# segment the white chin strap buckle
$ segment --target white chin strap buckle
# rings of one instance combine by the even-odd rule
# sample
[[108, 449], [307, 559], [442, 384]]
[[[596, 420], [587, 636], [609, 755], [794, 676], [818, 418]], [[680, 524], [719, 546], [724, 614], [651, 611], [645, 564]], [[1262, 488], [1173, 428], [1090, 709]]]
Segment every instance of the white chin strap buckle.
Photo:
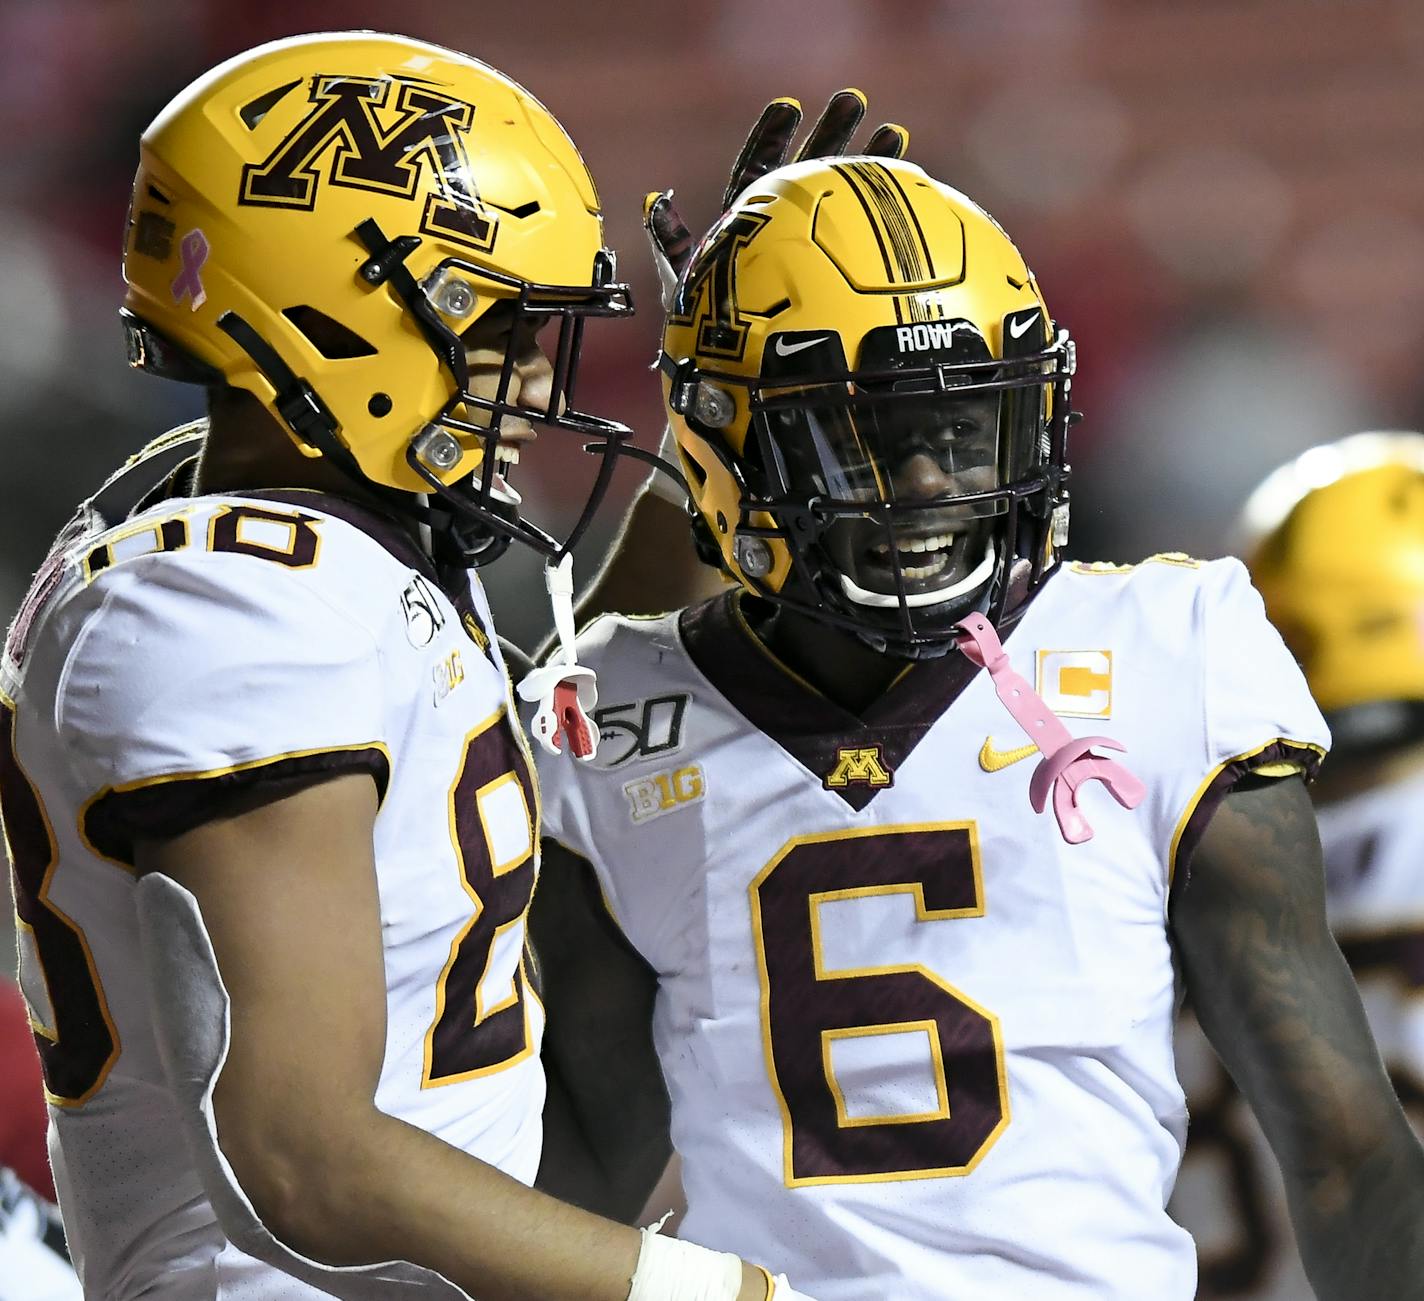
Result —
[[572, 606], [572, 557], [566, 554], [558, 564], [546, 564], [545, 575], [559, 647], [549, 662], [526, 675], [517, 685], [517, 693], [522, 700], [539, 704], [530, 729], [541, 746], [550, 754], [563, 753], [567, 740], [567, 752], [583, 762], [594, 758], [601, 733], [590, 715], [597, 701], [596, 675], [592, 668], [577, 664]]

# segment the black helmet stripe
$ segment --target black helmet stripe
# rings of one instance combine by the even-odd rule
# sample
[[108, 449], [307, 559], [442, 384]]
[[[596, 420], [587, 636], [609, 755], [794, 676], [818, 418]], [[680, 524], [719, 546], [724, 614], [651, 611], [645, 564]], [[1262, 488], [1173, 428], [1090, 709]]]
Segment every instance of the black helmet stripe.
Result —
[[886, 269], [892, 283], [918, 284], [934, 276], [933, 262], [922, 231], [914, 220], [903, 191], [891, 182], [884, 166], [873, 163], [850, 163], [841, 169], [856, 189], [878, 233], [882, 229], [888, 239], [894, 265], [887, 259]]

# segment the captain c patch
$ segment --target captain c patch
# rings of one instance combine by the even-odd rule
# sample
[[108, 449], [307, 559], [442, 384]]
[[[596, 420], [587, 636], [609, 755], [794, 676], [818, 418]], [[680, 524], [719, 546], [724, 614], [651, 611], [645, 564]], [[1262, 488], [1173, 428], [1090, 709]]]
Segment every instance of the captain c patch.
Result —
[[1036, 658], [1036, 691], [1054, 714], [1062, 716], [1103, 719], [1111, 717], [1112, 703], [1112, 652], [1107, 650], [1068, 651], [1064, 650], [1038, 650]]

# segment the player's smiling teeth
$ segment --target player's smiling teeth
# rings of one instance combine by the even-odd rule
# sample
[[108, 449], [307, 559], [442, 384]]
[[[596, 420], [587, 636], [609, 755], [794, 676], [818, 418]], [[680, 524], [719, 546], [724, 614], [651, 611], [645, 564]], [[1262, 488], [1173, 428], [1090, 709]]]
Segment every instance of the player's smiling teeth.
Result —
[[[920, 538], [896, 541], [895, 548], [901, 555], [908, 553], [942, 552], [952, 549], [957, 536], [954, 532]], [[877, 559], [883, 562], [888, 559], [890, 548], [887, 543], [878, 543], [872, 548], [872, 552]]]
[[955, 538], [955, 534], [947, 533], [924, 538], [914, 539], [897, 544], [897, 549], [901, 552], [935, 552], [952, 548]]
[[[895, 547], [902, 577], [907, 581], [916, 582], [935, 577], [945, 568], [958, 535], [953, 532], [919, 538], [897, 540]], [[880, 543], [871, 548], [871, 557], [876, 564], [889, 568], [890, 548], [887, 543]], [[905, 562], [910, 556], [924, 557], [924, 564], [910, 564]]]
[[516, 445], [500, 443], [496, 446], [494, 454], [496, 462], [505, 467], [519, 464], [519, 450]]
[[934, 552], [929, 564], [914, 566], [901, 564], [901, 573], [906, 580], [916, 581], [932, 577], [939, 573], [948, 562], [948, 555], [944, 552]]

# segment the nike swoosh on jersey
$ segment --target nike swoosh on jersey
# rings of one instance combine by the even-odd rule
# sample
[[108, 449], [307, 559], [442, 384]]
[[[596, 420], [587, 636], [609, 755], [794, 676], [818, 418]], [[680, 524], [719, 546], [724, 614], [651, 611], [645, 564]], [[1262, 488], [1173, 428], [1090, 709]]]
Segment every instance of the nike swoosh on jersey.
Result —
[[999, 771], [1038, 753], [1038, 747], [1032, 744], [1001, 751], [993, 747], [992, 738], [986, 736], [979, 752], [978, 759], [981, 768], [987, 772]]
[[812, 339], [792, 343], [779, 336], [776, 340], [774, 346], [776, 352], [779, 356], [787, 357], [823, 342], [830, 336], [819, 336]]

